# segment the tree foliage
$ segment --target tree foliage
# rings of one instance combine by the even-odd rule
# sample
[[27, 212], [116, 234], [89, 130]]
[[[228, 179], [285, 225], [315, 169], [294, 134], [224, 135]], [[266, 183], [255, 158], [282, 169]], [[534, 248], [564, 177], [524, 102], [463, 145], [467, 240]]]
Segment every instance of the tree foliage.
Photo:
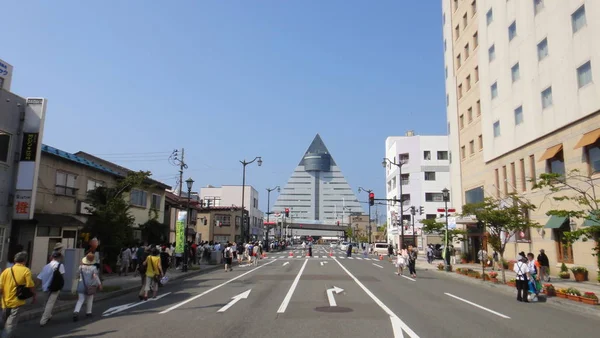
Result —
[[133, 242], [133, 233], [132, 229], [135, 219], [131, 214], [129, 201], [125, 199], [125, 194], [131, 191], [132, 188], [144, 186], [144, 182], [151, 175], [148, 171], [130, 172], [126, 177], [117, 181], [115, 185], [111, 187], [100, 186], [95, 189], [88, 192], [87, 198], [86, 202], [90, 204], [87, 210], [91, 213], [84, 228], [84, 232], [90, 233], [91, 236], [99, 239], [100, 243], [99, 249], [103, 252], [105, 263], [110, 264], [116, 262], [119, 253], [121, 248]]
[[[438, 235], [441, 237], [445, 237], [446, 224], [442, 222], [439, 222], [435, 219], [424, 219], [420, 221], [423, 225], [422, 230], [424, 233]], [[459, 229], [448, 229], [448, 239], [449, 243], [453, 243], [456, 241], [464, 241], [464, 236], [467, 232]]]
[[[485, 198], [483, 202], [469, 204], [463, 205], [463, 216], [475, 216], [478, 222], [483, 225], [488, 234], [488, 243], [500, 256], [503, 261], [506, 245], [510, 238], [517, 236], [521, 232], [529, 231], [529, 229], [539, 227], [539, 224], [530, 220], [529, 213], [536, 209], [535, 205], [515, 194], [510, 194], [504, 199]], [[506, 280], [504, 269], [501, 274], [504, 282]]]
[[169, 225], [162, 223], [155, 219], [150, 219], [146, 223], [139, 225], [142, 233], [142, 237], [144, 241], [150, 244], [165, 244], [168, 240]]

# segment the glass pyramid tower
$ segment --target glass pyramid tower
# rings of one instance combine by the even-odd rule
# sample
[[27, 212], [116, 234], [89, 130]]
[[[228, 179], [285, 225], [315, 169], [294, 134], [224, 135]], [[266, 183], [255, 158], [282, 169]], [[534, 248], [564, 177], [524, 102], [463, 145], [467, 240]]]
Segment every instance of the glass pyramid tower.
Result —
[[273, 209], [276, 212], [283, 212], [285, 208], [289, 208], [291, 216], [295, 220], [317, 221], [323, 223], [335, 224], [338, 220], [344, 224], [343, 216], [347, 217], [351, 214], [364, 214], [364, 210], [353, 191], [322, 140], [318, 133], [310, 145], [278, 197]]

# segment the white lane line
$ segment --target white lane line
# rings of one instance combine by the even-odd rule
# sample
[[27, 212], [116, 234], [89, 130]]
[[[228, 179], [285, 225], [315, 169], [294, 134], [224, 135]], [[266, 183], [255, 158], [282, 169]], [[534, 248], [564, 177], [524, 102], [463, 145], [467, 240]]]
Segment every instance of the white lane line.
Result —
[[389, 315], [393, 327], [394, 337], [404, 337], [403, 331], [407, 333], [409, 337], [414, 338], [419, 338], [419, 336], [413, 331], [390, 309], [380, 300], [368, 289], [351, 273], [338, 261], [336, 261], [340, 266], [363, 290], [381, 309]]
[[415, 282], [416, 280], [410, 277], [402, 275], [399, 275], [404, 278], [412, 281]]
[[384, 267], [375, 263], [372, 263], [373, 265], [379, 267], [379, 268], [383, 268]]
[[244, 276], [265, 266], [275, 262], [276, 260], [276, 259], [257, 267], [242, 274], [229, 280], [214, 287], [197, 295], [177, 304], [167, 309], [159, 313], [163, 314], [167, 313], [184, 305], [209, 293], [219, 288]]
[[[339, 256], [339, 259], [345, 259], [345, 257], [341, 256]], [[334, 259], [335, 259], [335, 258], [334, 257]]]
[[308, 259], [305, 259], [305, 261], [296, 277], [289, 290], [281, 304], [277, 312], [278, 313], [284, 313], [292, 297], [296, 287], [308, 261]]
[[352, 257], [348, 257], [348, 259], [355, 259]]
[[502, 318], [509, 319], [511, 318], [507, 316], [500, 313], [484, 307], [472, 302], [454, 295], [449, 293], [443, 293], [451, 297], [481, 309], [496, 315]]
[[360, 257], [356, 257], [357, 260], [362, 260], [362, 258]]
[[284, 262], [282, 266], [285, 266], [289, 264], [289, 262]]

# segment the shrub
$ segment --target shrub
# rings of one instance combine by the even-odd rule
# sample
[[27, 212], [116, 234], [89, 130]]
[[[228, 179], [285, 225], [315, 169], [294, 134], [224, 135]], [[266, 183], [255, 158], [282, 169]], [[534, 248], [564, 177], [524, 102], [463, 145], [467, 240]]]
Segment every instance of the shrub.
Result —
[[587, 273], [588, 270], [584, 267], [574, 267], [570, 269], [573, 273]]
[[568, 269], [565, 263], [562, 263], [560, 270], [562, 272], [568, 272]]
[[597, 301], [598, 301], [598, 298], [594, 292], [585, 292], [583, 296], [585, 298], [593, 299]]
[[493, 271], [489, 273], [489, 277], [493, 278], [497, 278], [498, 274], [497, 272]]

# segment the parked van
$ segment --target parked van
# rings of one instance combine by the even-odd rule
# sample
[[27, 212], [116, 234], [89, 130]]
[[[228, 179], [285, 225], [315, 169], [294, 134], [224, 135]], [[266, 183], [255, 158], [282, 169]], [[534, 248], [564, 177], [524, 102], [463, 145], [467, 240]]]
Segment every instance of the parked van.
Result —
[[388, 254], [388, 243], [384, 242], [376, 242], [378, 243], [374, 243], [374, 253], [378, 254], [379, 255], [384, 255], [384, 256]]

